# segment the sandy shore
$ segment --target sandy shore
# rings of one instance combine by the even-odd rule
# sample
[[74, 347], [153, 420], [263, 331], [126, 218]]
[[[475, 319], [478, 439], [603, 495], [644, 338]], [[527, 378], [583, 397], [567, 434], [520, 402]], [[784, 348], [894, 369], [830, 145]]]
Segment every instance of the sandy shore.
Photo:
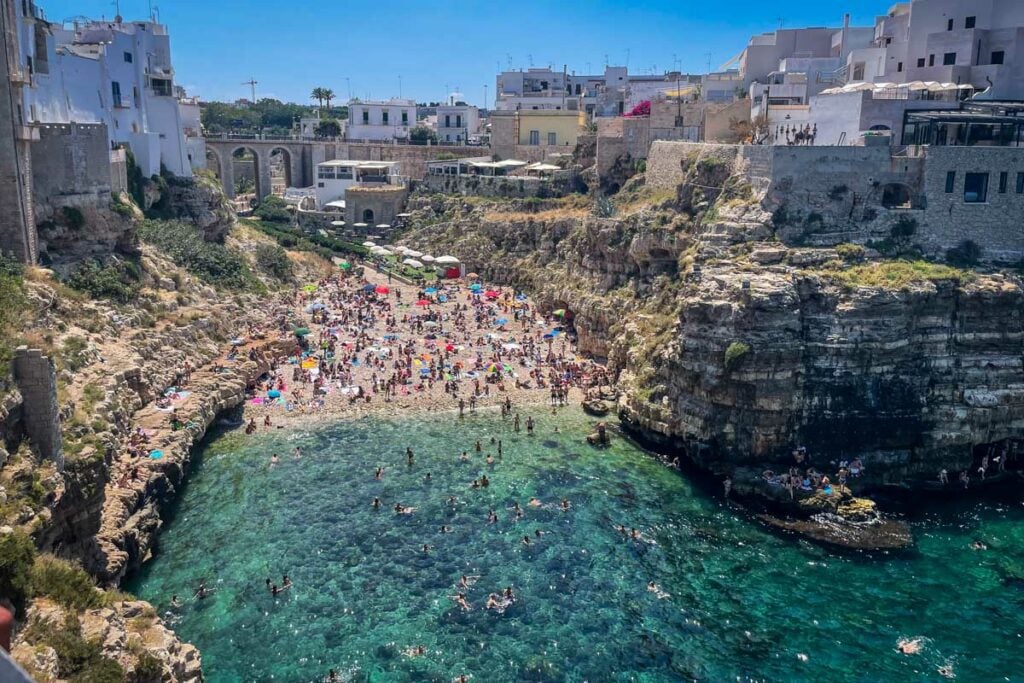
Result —
[[[506, 373], [501, 387], [483, 382], [483, 374], [479, 374], [481, 390], [476, 396], [475, 411], [498, 410], [508, 399], [514, 412], [528, 405], [534, 415], [551, 406], [551, 386], [540, 387], [529, 375], [530, 368], [540, 368], [546, 377], [552, 372], [549, 364], [539, 361], [548, 353], [598, 374], [603, 368], [577, 356], [574, 343], [564, 334], [548, 342], [543, 337], [561, 323], [554, 317], [540, 315], [526, 297], [515, 298], [509, 289], [497, 289], [501, 297], [471, 297], [467, 282], [460, 282], [450, 291], [438, 284], [447, 301], [439, 301], [437, 295], [429, 295], [430, 306], [416, 306], [421, 289], [389, 279], [376, 271], [366, 267], [363, 279], [349, 278], [337, 285], [332, 283], [313, 291], [304, 291], [275, 310], [278, 318], [286, 306], [291, 325], [309, 328], [310, 347], [314, 349], [327, 330], [333, 330], [338, 347], [355, 344], [357, 337], [372, 339], [388, 365], [384, 370], [362, 363], [350, 366], [351, 377], [346, 381], [326, 380], [315, 398], [313, 378], [292, 379], [296, 365], [282, 358], [276, 374], [286, 385], [280, 398], [271, 402], [267, 397], [272, 383], [261, 385], [254, 397], [246, 401], [243, 413], [244, 422], [255, 421], [258, 430], [299, 427], [367, 416], [393, 416], [409, 414], [439, 414], [458, 416], [461, 397], [466, 415], [474, 412], [469, 405], [475, 378], [458, 378], [459, 399], [446, 392], [444, 381], [424, 382], [421, 390], [415, 381], [400, 388], [398, 394], [386, 399], [383, 389], [372, 391], [375, 372], [380, 383], [393, 372], [392, 361], [400, 355], [398, 346], [413, 343], [416, 357], [440, 359], [442, 348], [456, 346], [446, 357], [446, 367], [460, 361], [466, 368], [493, 361], [511, 368], [514, 376]], [[349, 295], [367, 283], [390, 290], [374, 296], [389, 303], [388, 313], [398, 319], [396, 325], [387, 326], [383, 315], [369, 324], [339, 326], [336, 316], [343, 307], [331, 302], [333, 297]], [[470, 304], [474, 298], [487, 303], [477, 309], [483, 318], [455, 324], [457, 306]], [[415, 326], [418, 319], [428, 312], [441, 319], [437, 330]], [[577, 386], [569, 386], [565, 404], [579, 403], [584, 397], [584, 390]], [[328, 310], [328, 319], [315, 322], [309, 307], [323, 304]], [[345, 387], [361, 387], [370, 397], [370, 401], [343, 393]], [[512, 319], [517, 305], [526, 324]], [[530, 383], [530, 389], [515, 381], [516, 377]], [[506, 325], [496, 325], [501, 318], [511, 321]], [[432, 341], [425, 336], [434, 331], [437, 338]], [[397, 335], [398, 340], [388, 340], [386, 335]], [[269, 417], [270, 427], [263, 423]]]

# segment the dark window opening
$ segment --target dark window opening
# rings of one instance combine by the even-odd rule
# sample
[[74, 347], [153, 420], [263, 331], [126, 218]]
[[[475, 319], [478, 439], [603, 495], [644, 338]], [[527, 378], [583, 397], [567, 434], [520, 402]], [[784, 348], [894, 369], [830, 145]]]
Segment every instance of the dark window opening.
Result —
[[948, 193], [953, 193], [955, 186], [956, 171], [950, 171], [946, 173], [945, 192]]
[[112, 91], [113, 107], [121, 107], [122, 103], [120, 86], [119, 82], [114, 81], [111, 85]]
[[971, 29], [975, 28], [976, 24], [976, 16], [970, 16], [965, 19], [965, 29]]
[[999, 181], [999, 193], [1004, 194], [1008, 191], [1008, 172], [1000, 172]]
[[935, 64], [935, 54], [930, 54], [928, 60], [928, 66], [932, 68]]
[[133, 54], [130, 52], [124, 52], [123, 54], [124, 62], [127, 63], [133, 63]]
[[950, 18], [952, 19], [948, 19], [947, 24], [947, 31], [952, 31], [954, 28], [954, 19]]
[[917, 61], [917, 68], [921, 68], [925, 67], [925, 58], [919, 58]]
[[985, 203], [987, 200], [987, 194], [989, 177], [989, 173], [966, 173], [964, 184], [964, 203]]
[[1024, 194], [1024, 172], [1018, 172], [1016, 179], [1016, 194]]
[[947, 66], [956, 65], [956, 60], [957, 54], [955, 51], [950, 53], [944, 53], [943, 58], [943, 65]]
[[898, 62], [897, 67], [897, 72], [903, 72], [903, 62]]
[[991, 58], [990, 63], [994, 65], [1000, 65], [1004, 64], [1005, 58], [1005, 51], [999, 50], [1001, 51], [993, 51], [991, 54]]

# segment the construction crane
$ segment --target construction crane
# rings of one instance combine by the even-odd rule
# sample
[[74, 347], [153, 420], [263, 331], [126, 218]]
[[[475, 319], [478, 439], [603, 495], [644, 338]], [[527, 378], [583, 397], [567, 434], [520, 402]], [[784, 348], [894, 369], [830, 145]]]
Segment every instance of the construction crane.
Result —
[[256, 92], [255, 88], [258, 83], [259, 82], [252, 78], [250, 80], [242, 83], [242, 85], [249, 85], [251, 89], [252, 99], [252, 103], [255, 104], [257, 103], [256, 96]]

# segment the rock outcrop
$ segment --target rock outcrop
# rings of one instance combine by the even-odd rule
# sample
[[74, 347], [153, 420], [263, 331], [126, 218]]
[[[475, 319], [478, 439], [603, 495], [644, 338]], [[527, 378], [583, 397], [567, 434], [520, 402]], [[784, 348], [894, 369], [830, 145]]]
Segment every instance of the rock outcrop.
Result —
[[645, 205], [630, 196], [618, 199], [619, 214], [605, 219], [564, 202], [470, 202], [429, 197], [412, 201], [414, 219], [402, 242], [433, 253], [451, 253], [490, 280], [526, 289], [544, 306], [568, 309], [582, 351], [607, 359], [626, 390], [619, 407], [624, 426], [665, 447], [682, 450], [705, 469], [723, 475], [739, 467], [791, 466], [790, 449], [804, 444], [822, 469], [833, 474], [839, 461], [859, 457], [865, 466], [857, 487], [930, 485], [943, 467], [953, 473], [976, 464], [989, 446], [1024, 434], [1024, 308], [1024, 289], [1016, 274], [965, 272], [937, 264], [873, 259], [863, 251], [824, 249], [787, 249], [775, 240], [772, 218], [747, 189], [703, 195], [708, 179], [698, 178], [667, 199]]

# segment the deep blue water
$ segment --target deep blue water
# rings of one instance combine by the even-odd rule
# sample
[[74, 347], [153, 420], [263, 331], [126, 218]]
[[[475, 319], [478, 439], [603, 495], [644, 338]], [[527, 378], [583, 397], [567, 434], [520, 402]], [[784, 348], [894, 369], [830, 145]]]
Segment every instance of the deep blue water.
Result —
[[[348, 681], [447, 681], [464, 672], [475, 681], [908, 681], [943, 680], [937, 668], [950, 666], [959, 681], [1024, 681], [1024, 510], [1019, 499], [995, 503], [966, 502], [912, 519], [918, 545], [910, 552], [887, 555], [843, 554], [772, 533], [620, 437], [600, 452], [582, 443], [592, 421], [573, 410], [555, 417], [537, 408], [538, 432], [531, 438], [490, 412], [460, 421], [452, 415], [338, 423], [312, 431], [246, 437], [234, 432], [208, 442], [161, 540], [160, 552], [128, 588], [169, 614], [179, 635], [200, 647], [208, 681], [315, 681], [334, 668]], [[511, 585], [518, 599], [503, 615], [483, 608], [488, 594]], [[462, 574], [479, 577], [466, 593], [473, 609], [464, 613], [450, 599]], [[472, 449], [478, 437], [493, 454], [490, 436], [502, 439], [504, 455], [492, 468]], [[893, 649], [901, 637], [923, 637], [923, 653], [906, 657]], [[263, 583], [287, 573], [295, 585], [274, 599]], [[216, 591], [203, 601], [190, 599], [202, 579]], [[646, 540], [628, 541], [614, 527], [637, 527]], [[485, 473], [492, 483], [485, 489], [470, 489], [470, 482]], [[417, 508], [411, 516], [393, 513], [395, 502]], [[525, 517], [515, 522], [512, 503], [523, 505]], [[990, 546], [985, 552], [969, 548], [976, 537]], [[403, 654], [414, 645], [427, 649], [422, 657]], [[405, 465], [406, 446], [415, 450], [415, 465]], [[186, 603], [179, 610], [169, 607], [174, 593]], [[381, 482], [372, 476], [377, 465], [387, 467]], [[501, 517], [497, 524], [486, 523], [489, 508]], [[568, 513], [557, 508], [562, 497], [572, 502]], [[545, 503], [540, 509], [526, 506], [532, 496]], [[272, 452], [281, 454], [280, 465], [268, 466]], [[647, 590], [653, 580], [668, 598]], [[369, 504], [375, 496], [384, 503], [378, 511]]]

